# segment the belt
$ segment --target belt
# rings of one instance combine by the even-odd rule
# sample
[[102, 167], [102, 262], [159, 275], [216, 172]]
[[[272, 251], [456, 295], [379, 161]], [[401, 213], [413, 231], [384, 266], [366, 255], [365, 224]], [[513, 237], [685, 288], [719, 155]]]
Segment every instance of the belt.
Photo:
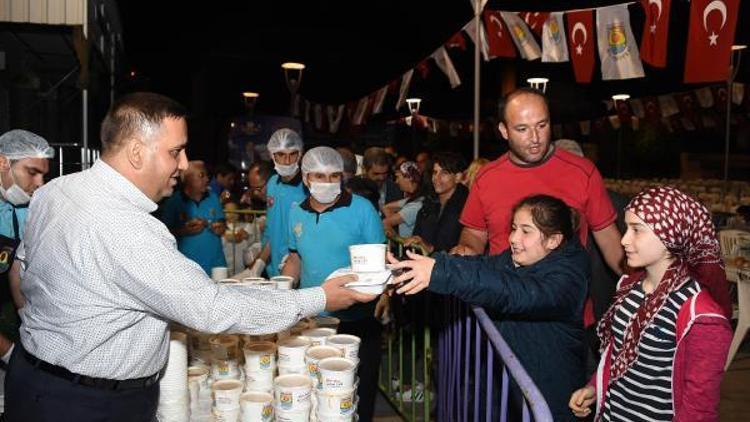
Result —
[[50, 374], [70, 381], [74, 383], [89, 387], [106, 390], [123, 390], [142, 389], [153, 385], [159, 381], [160, 372], [151, 376], [139, 378], [122, 380], [115, 380], [91, 377], [74, 373], [60, 366], [54, 365], [44, 361], [34, 356], [24, 349], [22, 349], [23, 355], [28, 362], [34, 367]]

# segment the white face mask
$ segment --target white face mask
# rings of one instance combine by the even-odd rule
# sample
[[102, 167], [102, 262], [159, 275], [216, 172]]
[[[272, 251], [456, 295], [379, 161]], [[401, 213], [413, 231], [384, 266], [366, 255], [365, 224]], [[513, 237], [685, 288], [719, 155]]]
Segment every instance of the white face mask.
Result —
[[295, 175], [299, 169], [299, 165], [295, 161], [295, 163], [288, 165], [284, 165], [275, 163], [275, 169], [279, 176], [283, 177], [287, 177]]
[[11, 204], [16, 206], [28, 204], [31, 198], [31, 196], [20, 187], [16, 183], [13, 170], [11, 169], [9, 173], [12, 181], [12, 185], [7, 190], [3, 188], [2, 183], [0, 183], [0, 194]]
[[322, 204], [328, 204], [334, 202], [341, 192], [341, 186], [340, 182], [331, 183], [317, 182], [310, 182], [310, 192], [315, 200]]

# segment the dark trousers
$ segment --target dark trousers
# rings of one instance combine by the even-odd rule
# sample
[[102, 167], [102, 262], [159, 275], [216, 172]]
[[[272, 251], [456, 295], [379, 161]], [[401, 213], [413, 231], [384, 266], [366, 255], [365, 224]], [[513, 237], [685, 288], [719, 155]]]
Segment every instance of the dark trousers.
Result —
[[5, 420], [9, 422], [45, 422], [49, 421], [64, 422], [68, 421], [85, 422], [154, 422], [158, 403], [159, 389], [158, 383], [146, 388], [117, 391], [107, 390], [79, 385], [34, 367], [23, 355], [21, 344], [18, 343], [12, 355], [6, 379], [5, 392]]
[[359, 353], [360, 362], [359, 363], [358, 374], [360, 381], [357, 393], [359, 395], [358, 414], [360, 422], [368, 422], [372, 421], [378, 384], [378, 379], [381, 357], [382, 333], [382, 325], [374, 318], [370, 317], [362, 320], [354, 321], [342, 321], [337, 331], [342, 334], [350, 334], [360, 337], [361, 341]]

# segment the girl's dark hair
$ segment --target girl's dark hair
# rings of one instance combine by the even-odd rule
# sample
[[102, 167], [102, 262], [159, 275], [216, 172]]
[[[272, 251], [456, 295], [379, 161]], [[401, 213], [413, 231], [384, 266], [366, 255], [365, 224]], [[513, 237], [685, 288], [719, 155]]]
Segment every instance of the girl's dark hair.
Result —
[[513, 209], [513, 215], [521, 208], [525, 208], [529, 209], [534, 223], [546, 238], [558, 233], [562, 234], [563, 238], [563, 243], [573, 238], [576, 234], [578, 226], [578, 214], [563, 201], [550, 195], [539, 194], [529, 196], [523, 199], [516, 204]]

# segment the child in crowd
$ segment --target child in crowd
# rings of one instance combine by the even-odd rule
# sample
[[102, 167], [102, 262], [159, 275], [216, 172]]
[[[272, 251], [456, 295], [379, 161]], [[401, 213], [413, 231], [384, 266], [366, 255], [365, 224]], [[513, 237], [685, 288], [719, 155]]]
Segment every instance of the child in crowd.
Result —
[[[404, 198], [384, 205], [382, 211], [385, 217], [383, 221], [384, 230], [390, 235], [397, 234], [402, 237], [408, 237], [412, 235], [416, 220], [423, 203], [423, 197], [422, 174], [416, 162], [408, 161], [401, 164], [395, 173], [396, 181], [400, 190], [404, 193]], [[397, 230], [393, 229], [397, 226]]]
[[394, 283], [410, 282], [399, 288], [398, 293], [414, 294], [426, 288], [435, 293], [453, 295], [466, 302], [484, 307], [498, 322], [498, 329], [544, 396], [556, 421], [574, 420], [567, 407], [568, 398], [583, 379], [584, 362], [582, 314], [589, 274], [589, 257], [577, 238], [574, 212], [560, 199], [545, 195], [534, 195], [521, 200], [514, 208], [509, 249], [496, 256], [459, 257], [440, 253], [431, 258], [407, 252], [409, 259], [399, 262], [392, 256], [388, 257], [394, 268], [404, 272], [394, 279]]
[[655, 187], [638, 194], [626, 207], [625, 221], [628, 229], [622, 239], [628, 265], [638, 271], [619, 280], [615, 301], [599, 323], [598, 332], [602, 346], [602, 356], [598, 370], [588, 385], [574, 392], [568, 405], [576, 416], [585, 417], [591, 413], [590, 406], [596, 401], [596, 420], [707, 421], [717, 421], [721, 379], [732, 332], [724, 311], [714, 298], [726, 295], [727, 285], [716, 235], [708, 210], [694, 199], [672, 187]]

